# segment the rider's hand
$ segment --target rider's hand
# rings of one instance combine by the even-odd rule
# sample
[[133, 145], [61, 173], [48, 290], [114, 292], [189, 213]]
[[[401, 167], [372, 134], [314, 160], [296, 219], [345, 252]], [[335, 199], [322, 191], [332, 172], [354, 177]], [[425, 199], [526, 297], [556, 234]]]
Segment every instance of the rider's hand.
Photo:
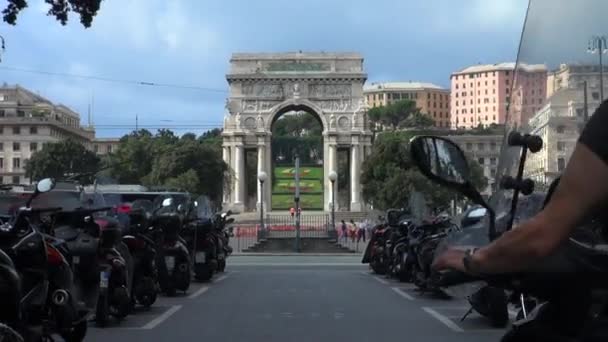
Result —
[[465, 250], [453, 248], [448, 248], [435, 259], [431, 267], [436, 271], [453, 270], [465, 272], [465, 268], [463, 263], [463, 259], [465, 255]]

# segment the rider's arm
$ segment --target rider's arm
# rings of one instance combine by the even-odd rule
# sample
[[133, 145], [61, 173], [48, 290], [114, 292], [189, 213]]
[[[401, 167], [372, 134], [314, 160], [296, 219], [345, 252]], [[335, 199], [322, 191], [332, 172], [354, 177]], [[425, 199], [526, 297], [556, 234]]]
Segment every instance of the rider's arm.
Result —
[[490, 245], [479, 250], [472, 257], [473, 268], [482, 273], [497, 273], [518, 271], [530, 266], [533, 260], [547, 256], [557, 248], [560, 243], [567, 239], [570, 233], [587, 214], [608, 199], [608, 140], [605, 136], [608, 126], [608, 102], [605, 102], [590, 120], [582, 134], [551, 200], [545, 209], [527, 222], [504, 234]]

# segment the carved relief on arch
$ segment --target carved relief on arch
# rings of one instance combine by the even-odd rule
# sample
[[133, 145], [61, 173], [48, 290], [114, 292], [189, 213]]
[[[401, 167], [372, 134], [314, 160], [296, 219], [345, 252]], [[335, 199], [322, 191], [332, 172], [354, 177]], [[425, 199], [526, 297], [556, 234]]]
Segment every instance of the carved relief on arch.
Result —
[[339, 130], [349, 130], [350, 126], [350, 121], [348, 117], [344, 115], [338, 118], [338, 126]]

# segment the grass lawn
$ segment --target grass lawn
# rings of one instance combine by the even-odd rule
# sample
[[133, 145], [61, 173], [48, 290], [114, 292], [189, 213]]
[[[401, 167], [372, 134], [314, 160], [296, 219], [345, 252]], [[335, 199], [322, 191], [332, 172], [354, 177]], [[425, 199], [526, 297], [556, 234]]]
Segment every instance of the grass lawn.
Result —
[[[300, 178], [313, 179], [323, 179], [323, 167], [300, 167]], [[294, 179], [295, 173], [295, 167], [275, 167], [274, 174], [275, 178], [280, 179]]]
[[[319, 210], [323, 209], [323, 194], [301, 194], [300, 201], [300, 207], [304, 210]], [[289, 194], [272, 194], [272, 210], [285, 210], [290, 208], [294, 206], [294, 196]]]
[[[301, 193], [309, 193], [314, 192], [316, 193], [323, 192], [323, 185], [320, 180], [300, 180], [300, 189]], [[295, 193], [295, 181], [288, 179], [278, 179], [273, 188], [273, 193]]]

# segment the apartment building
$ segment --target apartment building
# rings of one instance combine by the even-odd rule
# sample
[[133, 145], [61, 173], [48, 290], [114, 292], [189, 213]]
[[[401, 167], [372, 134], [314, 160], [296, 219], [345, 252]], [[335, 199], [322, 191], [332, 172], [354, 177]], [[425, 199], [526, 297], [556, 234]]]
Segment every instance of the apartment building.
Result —
[[400, 100], [410, 100], [415, 101], [417, 106], [421, 112], [432, 118], [435, 122], [435, 127], [444, 127], [446, 128], [450, 126], [450, 92], [446, 89], [430, 83], [414, 82], [386, 82], [382, 83], [373, 83], [364, 87], [364, 95], [369, 107], [375, 107], [384, 106]]
[[54, 104], [47, 99], [33, 92], [19, 86], [9, 86], [5, 84], [0, 87], [0, 183], [26, 184], [30, 182], [25, 176], [24, 165], [34, 152], [42, 148], [44, 144], [70, 138], [81, 143], [91, 149], [91, 142], [95, 134], [93, 129], [81, 127], [79, 114], [60, 104]]
[[515, 63], [502, 63], [498, 64], [471, 66], [451, 74], [451, 128], [470, 128], [480, 126], [486, 127], [492, 124], [504, 124], [507, 120], [507, 106], [511, 100], [512, 92], [516, 92], [519, 96], [519, 102], [518, 117], [514, 119], [519, 122], [528, 120], [541, 106], [546, 97], [547, 70], [544, 65], [532, 65], [520, 66], [515, 76]]

